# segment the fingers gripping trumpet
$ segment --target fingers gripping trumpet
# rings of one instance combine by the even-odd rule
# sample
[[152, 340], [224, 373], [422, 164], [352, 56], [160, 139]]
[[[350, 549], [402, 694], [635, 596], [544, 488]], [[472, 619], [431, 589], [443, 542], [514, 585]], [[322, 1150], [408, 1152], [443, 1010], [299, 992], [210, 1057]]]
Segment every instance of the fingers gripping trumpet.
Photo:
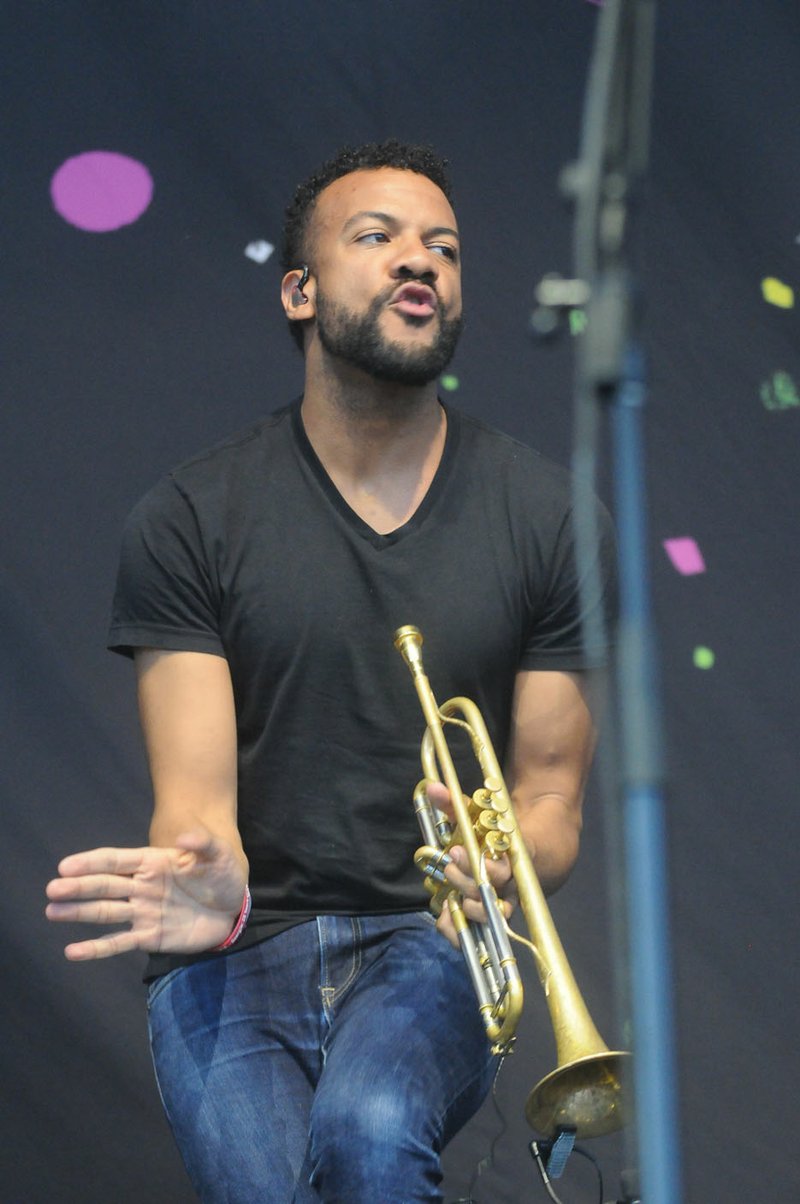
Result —
[[[575, 1126], [578, 1137], [600, 1136], [623, 1125], [626, 1111], [622, 1068], [629, 1054], [609, 1051], [596, 1029], [578, 989], [518, 827], [510, 796], [480, 711], [472, 700], [458, 696], [438, 705], [424, 670], [421, 652], [423, 638], [417, 627], [405, 626], [395, 631], [394, 642], [410, 669], [427, 726], [422, 739], [421, 756], [424, 777], [415, 790], [414, 803], [425, 844], [415, 853], [415, 862], [425, 875], [433, 910], [438, 914], [446, 900], [475, 990], [481, 1015], [494, 1053], [506, 1053], [512, 1045], [523, 1005], [523, 987], [509, 938], [520, 940], [533, 950], [556, 1039], [558, 1066], [529, 1093], [525, 1116], [534, 1129], [549, 1136], [562, 1126]], [[508, 928], [502, 906], [487, 875], [485, 861], [507, 854], [531, 941], [518, 937]], [[448, 849], [457, 844], [463, 845], [487, 918], [480, 924], [465, 918], [461, 897], [443, 874], [450, 859]], [[466, 730], [485, 782], [469, 799], [463, 793], [443, 729], [452, 723]], [[426, 784], [441, 779], [449, 791], [455, 817], [454, 826], [427, 798]]]
[[[415, 852], [415, 864], [425, 876], [424, 884], [431, 895], [431, 909], [437, 916], [447, 904], [476, 993], [485, 1028], [494, 1053], [505, 1053], [512, 1042], [522, 1006], [522, 983], [511, 947], [502, 905], [486, 873], [485, 858], [497, 858], [508, 851], [515, 823], [502, 781], [488, 778], [486, 784], [470, 798], [461, 793], [456, 781], [447, 782], [445, 772], [441, 774], [453, 798], [461, 799], [462, 818], [453, 824], [428, 800], [427, 783], [440, 779], [433, 737], [429, 727], [423, 739], [422, 759], [426, 777], [418, 783], [414, 796], [415, 811], [426, 843]], [[476, 883], [487, 919], [480, 923], [466, 919], [460, 893], [452, 887], [445, 876], [445, 869], [452, 859], [448, 850], [455, 845], [462, 845], [467, 849], [472, 875]], [[461, 724], [461, 720], [449, 717], [444, 720]]]

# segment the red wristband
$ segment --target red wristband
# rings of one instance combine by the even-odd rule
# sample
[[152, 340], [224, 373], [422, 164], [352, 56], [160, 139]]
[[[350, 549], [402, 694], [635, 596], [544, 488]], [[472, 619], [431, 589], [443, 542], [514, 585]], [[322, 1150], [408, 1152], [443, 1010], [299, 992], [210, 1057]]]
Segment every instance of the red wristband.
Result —
[[250, 914], [252, 903], [251, 895], [248, 884], [244, 890], [244, 895], [241, 910], [232, 930], [228, 937], [221, 943], [213, 948], [212, 951], [222, 951], [228, 949], [238, 940], [245, 928]]

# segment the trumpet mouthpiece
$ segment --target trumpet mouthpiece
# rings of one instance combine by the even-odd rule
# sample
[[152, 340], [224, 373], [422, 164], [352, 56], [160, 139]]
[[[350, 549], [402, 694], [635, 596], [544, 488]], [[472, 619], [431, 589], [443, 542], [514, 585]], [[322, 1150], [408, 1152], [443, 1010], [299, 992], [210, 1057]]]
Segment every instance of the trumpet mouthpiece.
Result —
[[394, 646], [402, 655], [410, 669], [420, 671], [422, 666], [421, 649], [423, 638], [419, 629], [412, 625], [405, 625], [396, 630], [394, 636]]
[[411, 625], [405, 625], [398, 628], [394, 634], [394, 643], [396, 648], [400, 649], [409, 640], [420, 645], [423, 643], [423, 637], [418, 627]]

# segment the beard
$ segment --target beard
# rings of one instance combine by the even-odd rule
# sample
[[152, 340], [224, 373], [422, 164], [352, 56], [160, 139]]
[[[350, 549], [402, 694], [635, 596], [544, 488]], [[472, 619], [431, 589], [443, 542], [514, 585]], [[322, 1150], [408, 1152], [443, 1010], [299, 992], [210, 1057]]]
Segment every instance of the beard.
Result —
[[[399, 286], [393, 285], [376, 297], [365, 312], [360, 315], [328, 299], [318, 291], [316, 298], [316, 313], [317, 331], [322, 345], [328, 353], [360, 369], [376, 379], [403, 385], [422, 386], [438, 377], [451, 360], [456, 348], [463, 324], [463, 315], [450, 319], [446, 318], [443, 305], [437, 299], [438, 332], [432, 342], [424, 346], [410, 346], [390, 340], [380, 331], [379, 322], [382, 311]], [[407, 318], [410, 325], [421, 325], [426, 319]]]

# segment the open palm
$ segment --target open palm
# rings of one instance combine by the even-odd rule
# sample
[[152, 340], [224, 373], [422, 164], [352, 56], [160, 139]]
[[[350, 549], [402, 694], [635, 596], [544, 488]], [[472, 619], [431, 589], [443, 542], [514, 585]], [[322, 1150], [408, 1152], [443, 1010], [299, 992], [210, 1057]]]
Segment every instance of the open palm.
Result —
[[130, 951], [193, 953], [211, 949], [226, 939], [240, 907], [245, 884], [242, 868], [229, 846], [201, 828], [180, 837], [173, 848], [101, 848], [67, 856], [59, 865], [59, 876], [47, 884], [47, 915], [50, 920], [127, 925], [124, 929], [67, 945], [64, 953], [72, 961], [107, 957]]

